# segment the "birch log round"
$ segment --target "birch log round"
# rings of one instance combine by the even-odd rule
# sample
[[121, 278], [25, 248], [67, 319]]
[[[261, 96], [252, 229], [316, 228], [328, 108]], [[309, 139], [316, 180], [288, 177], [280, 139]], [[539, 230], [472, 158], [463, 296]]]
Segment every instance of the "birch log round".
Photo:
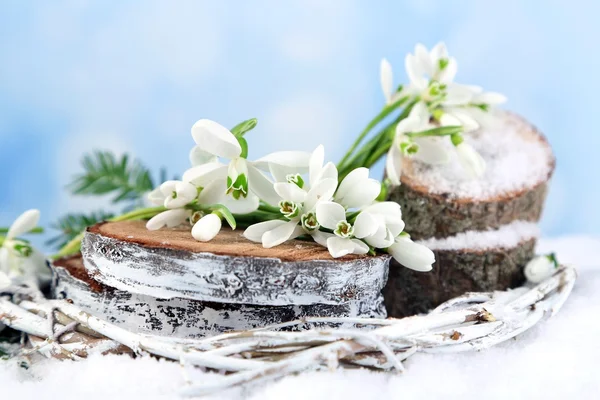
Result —
[[516, 221], [497, 230], [479, 232], [471, 231], [443, 239], [432, 239], [419, 242], [434, 250], [436, 260], [432, 271], [426, 273], [414, 271], [404, 267], [392, 260], [390, 267], [389, 279], [384, 291], [385, 303], [389, 317], [403, 317], [427, 312], [449, 299], [460, 296], [467, 292], [484, 292], [517, 287], [524, 282], [523, 268], [527, 262], [533, 258], [536, 239], [539, 233], [536, 223]]
[[265, 305], [271, 306], [325, 304], [336, 305], [351, 301], [371, 303], [374, 310], [382, 303], [381, 291], [387, 279], [389, 256], [358, 256], [354, 255], [333, 259], [325, 248], [313, 242], [297, 240], [289, 241], [277, 247], [266, 249], [259, 244], [248, 241], [239, 231], [223, 230], [210, 242], [198, 242], [192, 238], [189, 227], [179, 227], [148, 232], [143, 221], [120, 222], [100, 223], [88, 229], [82, 243], [83, 262], [87, 270], [97, 281], [120, 290], [164, 299], [179, 298], [226, 303]]
[[182, 298], [161, 299], [108, 287], [89, 276], [83, 264], [81, 255], [55, 260], [51, 267], [53, 271], [52, 296], [58, 299], [68, 299], [86, 312], [134, 332], [162, 336], [170, 336], [180, 338], [192, 338], [208, 336], [229, 331], [250, 329], [290, 321], [309, 316], [336, 317], [368, 317], [385, 318], [385, 311], [381, 297], [379, 304], [354, 300], [335, 305], [314, 304], [308, 305], [263, 306], [207, 302]]
[[465, 180], [463, 170], [448, 140], [440, 140], [442, 144], [447, 146], [452, 157], [449, 163], [440, 165], [429, 165], [407, 157], [403, 158], [401, 185], [391, 189], [388, 199], [400, 203], [407, 230], [414, 239], [442, 238], [466, 231], [496, 228], [517, 220], [537, 222], [540, 218], [550, 179], [554, 170], [555, 160], [551, 149], [545, 137], [533, 126], [517, 115], [503, 111], [498, 111], [489, 116], [488, 123], [480, 130], [465, 135], [465, 142], [473, 146], [485, 159], [487, 166], [484, 176], [475, 180]]

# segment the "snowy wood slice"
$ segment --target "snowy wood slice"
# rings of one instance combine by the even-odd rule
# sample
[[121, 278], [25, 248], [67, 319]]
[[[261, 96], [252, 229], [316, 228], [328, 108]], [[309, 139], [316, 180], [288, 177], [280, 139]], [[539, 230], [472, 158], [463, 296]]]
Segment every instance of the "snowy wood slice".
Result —
[[82, 252], [85, 267], [95, 280], [120, 290], [166, 299], [175, 297], [214, 302], [265, 305], [277, 305], [340, 304], [355, 300], [377, 302], [387, 279], [389, 256], [348, 256], [334, 260], [325, 248], [313, 242], [297, 240], [289, 241], [279, 246], [269, 249], [245, 239], [240, 231], [224, 230], [210, 242], [198, 242], [192, 238], [189, 227], [180, 227], [155, 231], [146, 230], [144, 222], [138, 221], [99, 223], [88, 229], [82, 243]]
[[384, 291], [385, 302], [389, 317], [402, 317], [426, 312], [444, 302], [467, 292], [482, 292], [507, 289], [518, 286], [524, 282], [523, 268], [526, 263], [533, 258], [538, 229], [535, 223], [516, 221], [497, 230], [480, 232], [472, 231], [460, 234], [444, 239], [432, 239], [419, 242], [431, 248], [435, 253], [436, 261], [431, 272], [417, 272], [403, 267], [392, 259], [388, 282]]
[[334, 317], [365, 317], [386, 318], [382, 297], [368, 301], [350, 301], [337, 305], [316, 304], [312, 305], [266, 306], [215, 303], [180, 298], [164, 299], [124, 291], [108, 287], [88, 276], [80, 255], [55, 261], [52, 266], [53, 273], [52, 296], [58, 299], [69, 299], [77, 306], [97, 317], [104, 319], [124, 328], [138, 333], [185, 338], [201, 337], [234, 330], [245, 330], [290, 321], [309, 316]]
[[[454, 158], [446, 165], [428, 165], [406, 156], [403, 160], [401, 185], [390, 190], [389, 199], [401, 204], [407, 232], [415, 239], [440, 238], [471, 230], [482, 230], [499, 227], [516, 220], [537, 222], [540, 218], [547, 191], [547, 184], [555, 167], [555, 160], [548, 142], [537, 129], [518, 116], [508, 112], [498, 111], [491, 115], [487, 127], [465, 135], [465, 141], [473, 146], [486, 161], [487, 167], [484, 177], [474, 180], [464, 180], [464, 173], [455, 153], [449, 149]], [[452, 147], [448, 140], [441, 140], [442, 144]]]

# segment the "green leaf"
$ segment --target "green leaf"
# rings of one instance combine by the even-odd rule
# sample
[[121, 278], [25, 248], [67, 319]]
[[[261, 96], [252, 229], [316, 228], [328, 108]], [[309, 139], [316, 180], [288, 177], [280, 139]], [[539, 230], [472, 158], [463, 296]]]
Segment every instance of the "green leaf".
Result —
[[57, 223], [53, 224], [51, 227], [56, 230], [61, 232], [49, 240], [45, 243], [58, 249], [63, 247], [88, 227], [102, 221], [107, 220], [113, 217], [112, 214], [100, 211], [87, 214], [77, 213], [65, 215], [59, 219]]
[[110, 152], [106, 151], [98, 151], [91, 154], [86, 154], [81, 162], [84, 169], [83, 173], [75, 177], [68, 187], [75, 195], [103, 195], [111, 193], [116, 194], [112, 201], [114, 203], [119, 203], [125, 201], [138, 201], [142, 195], [152, 190], [154, 186], [151, 178], [150, 171], [137, 160], [131, 161], [127, 154], [123, 155], [120, 159]]
[[257, 124], [257, 119], [255, 118], [251, 118], [240, 123], [231, 129], [231, 131], [236, 137], [240, 137], [244, 135], [246, 133], [255, 128]]
[[234, 230], [236, 229], [236, 221], [233, 215], [227, 207], [223, 205], [219, 204], [212, 204], [214, 205], [210, 205], [206, 206], [206, 208], [213, 212], [217, 213], [219, 215], [226, 220], [230, 227]]

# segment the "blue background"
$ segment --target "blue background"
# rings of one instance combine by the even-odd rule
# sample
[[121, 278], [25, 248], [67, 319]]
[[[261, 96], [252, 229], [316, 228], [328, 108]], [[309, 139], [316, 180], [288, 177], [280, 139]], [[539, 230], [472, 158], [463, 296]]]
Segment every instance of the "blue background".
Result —
[[0, 9], [0, 163], [0, 225], [8, 225], [23, 209], [40, 207], [45, 225], [66, 212], [99, 209], [106, 200], [70, 197], [63, 187], [78, 170], [81, 153], [98, 147], [133, 154], [155, 169], [167, 165], [170, 171], [183, 171], [188, 165], [188, 152], [193, 144], [189, 127], [200, 118], [212, 118], [229, 127], [248, 117], [258, 117], [259, 127], [249, 135], [251, 158], [282, 149], [312, 150], [319, 143], [325, 144], [327, 158], [337, 161], [354, 137], [380, 109], [384, 101], [379, 86], [379, 60], [385, 56], [394, 64], [396, 80], [404, 79], [403, 58], [420, 41], [429, 47], [443, 39], [459, 63], [458, 82], [480, 84], [486, 89], [504, 93], [510, 99], [505, 107], [521, 113], [546, 133], [559, 159], [542, 225], [544, 235], [600, 234], [600, 191], [598, 183], [600, 136], [597, 131], [600, 59], [598, 48], [600, 3], [589, 1], [375, 1], [184, 1], [2, 1]]

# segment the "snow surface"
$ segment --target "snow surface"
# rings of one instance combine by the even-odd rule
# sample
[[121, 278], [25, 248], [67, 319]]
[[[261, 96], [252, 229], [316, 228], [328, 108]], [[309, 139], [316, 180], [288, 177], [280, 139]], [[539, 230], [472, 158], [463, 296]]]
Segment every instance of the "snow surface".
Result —
[[449, 140], [442, 140], [438, 142], [446, 147], [451, 157], [449, 163], [438, 165], [430, 165], [415, 160], [413, 174], [419, 182], [427, 187], [431, 193], [448, 194], [457, 198], [486, 199], [511, 192], [533, 187], [548, 178], [553, 158], [549, 146], [542, 144], [532, 126], [514, 114], [499, 110], [493, 115], [488, 115], [488, 122], [479, 130], [465, 135], [465, 142], [474, 147], [486, 161], [486, 172], [481, 178], [474, 180], [466, 179], [465, 173]]
[[[540, 240], [539, 253], [555, 251], [562, 262], [578, 266], [579, 277], [572, 294], [559, 314], [552, 319], [540, 324], [516, 339], [482, 352], [445, 355], [417, 354], [406, 362], [407, 370], [402, 376], [358, 370], [302, 374], [247, 391], [233, 390], [208, 399], [246, 398], [253, 400], [304, 399], [348, 400], [355, 399], [519, 399], [598, 398], [600, 391], [600, 373], [597, 365], [600, 358], [600, 321], [600, 240], [586, 237], [567, 237], [559, 239]], [[42, 398], [67, 400], [148, 399], [178, 399], [177, 391], [184, 383], [182, 369], [178, 364], [150, 359], [131, 359], [125, 356], [99, 356], [80, 362], [61, 362], [49, 361], [37, 365], [26, 371], [6, 362], [0, 362], [0, 399], [38, 399]], [[194, 377], [210, 379], [209, 373]]]
[[468, 231], [444, 238], [438, 239], [434, 238], [418, 241], [432, 250], [456, 250], [465, 249], [478, 250], [508, 248], [512, 248], [518, 245], [519, 243], [539, 236], [539, 228], [536, 223], [521, 221], [513, 221], [511, 224], [504, 225], [497, 229], [492, 229], [484, 231]]

